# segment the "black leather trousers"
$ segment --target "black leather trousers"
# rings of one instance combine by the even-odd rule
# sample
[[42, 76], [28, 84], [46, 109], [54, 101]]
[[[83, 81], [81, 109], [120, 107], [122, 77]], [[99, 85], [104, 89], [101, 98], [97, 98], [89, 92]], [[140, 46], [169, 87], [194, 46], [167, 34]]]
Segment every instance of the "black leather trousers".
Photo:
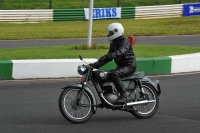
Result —
[[115, 87], [120, 94], [121, 96], [123, 95], [124, 97], [125, 91], [125, 87], [123, 83], [120, 78], [122, 78], [130, 75], [134, 73], [136, 69], [135, 67], [130, 65], [131, 66], [118, 66], [117, 68], [110, 71], [111, 73], [111, 81], [114, 83]]

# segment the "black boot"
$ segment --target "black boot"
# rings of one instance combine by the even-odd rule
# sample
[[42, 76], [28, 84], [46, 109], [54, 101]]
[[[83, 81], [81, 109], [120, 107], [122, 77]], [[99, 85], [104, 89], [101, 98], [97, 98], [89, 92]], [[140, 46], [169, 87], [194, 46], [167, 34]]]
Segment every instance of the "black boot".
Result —
[[124, 77], [126, 76], [128, 72], [126, 71], [129, 69], [125, 69], [123, 66], [122, 68], [118, 67], [118, 68], [113, 70], [111, 73], [111, 77], [113, 84], [114, 82], [115, 87], [120, 94], [120, 96], [118, 100], [117, 99], [116, 103], [124, 103], [126, 100], [125, 87], [123, 83], [120, 78], [120, 77]]

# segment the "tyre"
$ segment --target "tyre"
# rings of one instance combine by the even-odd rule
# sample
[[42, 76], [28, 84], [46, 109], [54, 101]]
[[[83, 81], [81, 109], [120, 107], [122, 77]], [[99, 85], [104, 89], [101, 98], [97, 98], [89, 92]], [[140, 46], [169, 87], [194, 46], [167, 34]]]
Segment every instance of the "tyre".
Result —
[[[90, 94], [86, 91], [84, 91], [83, 96], [81, 102], [82, 105], [77, 105], [77, 97], [79, 93], [80, 89], [72, 88], [66, 88], [68, 89], [64, 89], [60, 96], [59, 101], [59, 108], [63, 116], [69, 121], [73, 123], [83, 123], [89, 120], [91, 117], [93, 113], [92, 106], [91, 106], [93, 102], [92, 103], [92, 98]], [[84, 105], [86, 106], [81, 106]]]
[[[157, 111], [159, 106], [159, 98], [157, 93], [155, 89], [149, 84], [143, 84], [143, 89], [145, 93], [145, 97], [150, 101], [151, 101], [150, 103], [134, 106], [133, 105], [133, 110], [130, 111], [130, 113], [134, 115], [136, 117], [142, 119], [149, 118], [153, 116]], [[140, 92], [139, 88], [136, 88], [135, 92]]]

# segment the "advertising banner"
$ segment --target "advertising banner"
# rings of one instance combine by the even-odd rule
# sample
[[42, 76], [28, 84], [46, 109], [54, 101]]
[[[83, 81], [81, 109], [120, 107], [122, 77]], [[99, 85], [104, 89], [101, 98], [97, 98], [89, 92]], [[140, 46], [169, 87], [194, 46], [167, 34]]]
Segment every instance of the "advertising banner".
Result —
[[[100, 19], [115, 18], [121, 18], [121, 8], [117, 8], [113, 7], [115, 8], [93, 8], [93, 19]], [[87, 21], [89, 18], [89, 8], [84, 8], [85, 18]]]
[[184, 4], [183, 7], [183, 15], [186, 16], [196, 16], [200, 15], [200, 3], [196, 3], [192, 4]]

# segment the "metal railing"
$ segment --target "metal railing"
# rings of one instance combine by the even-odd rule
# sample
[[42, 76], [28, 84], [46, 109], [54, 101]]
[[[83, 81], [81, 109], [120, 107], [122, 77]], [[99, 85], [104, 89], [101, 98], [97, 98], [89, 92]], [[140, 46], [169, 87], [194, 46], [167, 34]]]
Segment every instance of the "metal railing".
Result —
[[133, 20], [135, 17], [135, 7], [122, 7], [121, 14], [121, 18], [124, 19], [132, 18]]
[[144, 19], [161, 18], [178, 17], [182, 17], [183, 15], [183, 4], [176, 4], [174, 5], [168, 5], [152, 6], [144, 6], [136, 7], [135, 18], [136, 19]]
[[[61, 21], [85, 21], [85, 15], [84, 10], [83, 8], [80, 8], [76, 9], [50, 9], [30, 10], [0, 10], [0, 22], [24, 22], [28, 23], [37, 22], [42, 22]], [[171, 5], [153, 6], [149, 6], [129, 7], [122, 7], [121, 10], [121, 19], [143, 19], [158, 18], [177, 17], [182, 17], [183, 15], [183, 4], [174, 4], [176, 5]]]
[[53, 16], [54, 20], [52, 21], [72, 21], [72, 20], [74, 21], [85, 20], [84, 11], [84, 9], [82, 8], [78, 8], [80, 9], [54, 9], [53, 14]]
[[15, 23], [19, 22], [22, 23], [22, 22], [26, 23], [43, 22], [49, 22], [53, 20], [53, 9], [41, 9], [39, 10], [0, 10], [0, 22], [10, 22]]
[[[73, 1], [69, 0], [28, 0], [22, 0], [18, 1], [14, 0], [0, 0], [0, 10], [13, 10], [32, 9], [53, 9], [80, 8], [88, 8], [89, 6], [89, 1], [91, 0], [77, 0]], [[200, 0], [108, 0], [110, 1], [102, 0], [94, 0], [94, 6], [95, 8], [104, 7], [125, 7], [144, 6], [161, 5], [178, 4], [189, 3], [193, 3], [200, 2]]]

